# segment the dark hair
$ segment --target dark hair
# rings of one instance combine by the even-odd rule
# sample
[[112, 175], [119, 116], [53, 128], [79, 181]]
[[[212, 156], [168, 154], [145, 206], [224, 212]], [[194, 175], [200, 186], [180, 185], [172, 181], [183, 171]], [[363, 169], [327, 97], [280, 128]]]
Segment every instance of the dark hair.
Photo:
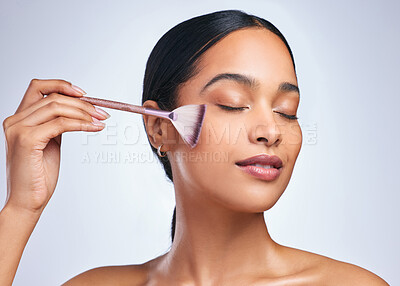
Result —
[[[142, 105], [147, 100], [151, 100], [156, 101], [161, 109], [171, 111], [177, 107], [179, 86], [187, 81], [197, 73], [196, 68], [202, 54], [224, 37], [230, 33], [240, 29], [253, 27], [264, 28], [272, 32], [280, 38], [286, 46], [290, 54], [295, 70], [295, 64], [292, 52], [285, 38], [273, 24], [266, 20], [239, 10], [223, 10], [195, 17], [185, 21], [177, 25], [171, 29], [161, 37], [153, 49], [147, 61], [143, 85]], [[173, 176], [170, 163], [167, 156], [161, 158], [157, 154], [157, 149], [150, 144], [152, 150], [162, 164], [168, 179], [173, 183]], [[176, 219], [176, 208], [175, 206], [171, 228], [171, 237], [172, 243], [174, 239]]]

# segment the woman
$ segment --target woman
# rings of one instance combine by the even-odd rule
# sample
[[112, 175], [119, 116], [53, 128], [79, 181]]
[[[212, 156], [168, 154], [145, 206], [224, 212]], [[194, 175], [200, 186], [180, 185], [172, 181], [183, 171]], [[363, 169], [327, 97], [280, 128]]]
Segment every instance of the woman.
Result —
[[[188, 104], [207, 104], [207, 110], [198, 144], [193, 151], [185, 144], [169, 121], [150, 116], [142, 116], [151, 147], [162, 163], [167, 176], [174, 183], [176, 202], [172, 225], [172, 245], [170, 251], [143, 264], [94, 268], [71, 279], [63, 285], [388, 285], [384, 280], [363, 268], [312, 253], [280, 245], [270, 238], [262, 213], [271, 208], [281, 196], [289, 182], [302, 142], [302, 134], [296, 115], [300, 98], [293, 55], [283, 35], [269, 21], [235, 10], [215, 12], [188, 20], [169, 30], [155, 46], [148, 60], [145, 74], [142, 104], [147, 107], [169, 110]], [[11, 284], [26, 243], [55, 188], [59, 169], [59, 151], [62, 133], [77, 130], [92, 132], [101, 131], [108, 113], [78, 99], [85, 93], [81, 89], [63, 80], [33, 80], [30, 85], [16, 113], [3, 122], [8, 147], [7, 158], [8, 192], [7, 202], [0, 215], [0, 285]]]

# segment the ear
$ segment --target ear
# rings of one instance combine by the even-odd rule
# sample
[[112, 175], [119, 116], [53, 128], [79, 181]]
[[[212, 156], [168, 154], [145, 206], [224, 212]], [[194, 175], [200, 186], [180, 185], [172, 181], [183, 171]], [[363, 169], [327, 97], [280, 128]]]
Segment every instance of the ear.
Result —
[[[166, 145], [161, 148], [162, 153], [173, 149], [174, 144], [178, 143], [179, 135], [172, 123], [167, 119], [149, 115], [144, 115], [143, 113], [143, 118], [147, 135], [151, 144], [154, 148], [158, 148], [161, 144]], [[157, 102], [150, 100], [146, 100], [142, 106], [149, 108], [156, 109], [160, 109]]]

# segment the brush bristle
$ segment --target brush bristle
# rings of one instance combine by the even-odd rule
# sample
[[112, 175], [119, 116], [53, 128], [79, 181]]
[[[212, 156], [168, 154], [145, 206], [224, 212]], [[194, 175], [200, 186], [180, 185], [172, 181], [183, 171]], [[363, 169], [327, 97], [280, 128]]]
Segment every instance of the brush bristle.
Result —
[[200, 105], [185, 105], [178, 108], [172, 111], [176, 115], [176, 119], [171, 121], [181, 136], [182, 136], [183, 140], [193, 148], [197, 145], [206, 111], [206, 104]]

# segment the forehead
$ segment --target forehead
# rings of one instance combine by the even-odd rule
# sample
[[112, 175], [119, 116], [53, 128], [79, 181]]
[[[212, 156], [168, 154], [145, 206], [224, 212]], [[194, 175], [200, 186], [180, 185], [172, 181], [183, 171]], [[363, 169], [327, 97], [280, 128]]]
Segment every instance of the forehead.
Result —
[[232, 32], [206, 51], [202, 56], [198, 66], [200, 71], [199, 75], [204, 77], [223, 72], [239, 73], [251, 75], [260, 80], [280, 81], [287, 80], [297, 82], [291, 58], [287, 47], [279, 37], [266, 29], [254, 28], [247, 28]]

